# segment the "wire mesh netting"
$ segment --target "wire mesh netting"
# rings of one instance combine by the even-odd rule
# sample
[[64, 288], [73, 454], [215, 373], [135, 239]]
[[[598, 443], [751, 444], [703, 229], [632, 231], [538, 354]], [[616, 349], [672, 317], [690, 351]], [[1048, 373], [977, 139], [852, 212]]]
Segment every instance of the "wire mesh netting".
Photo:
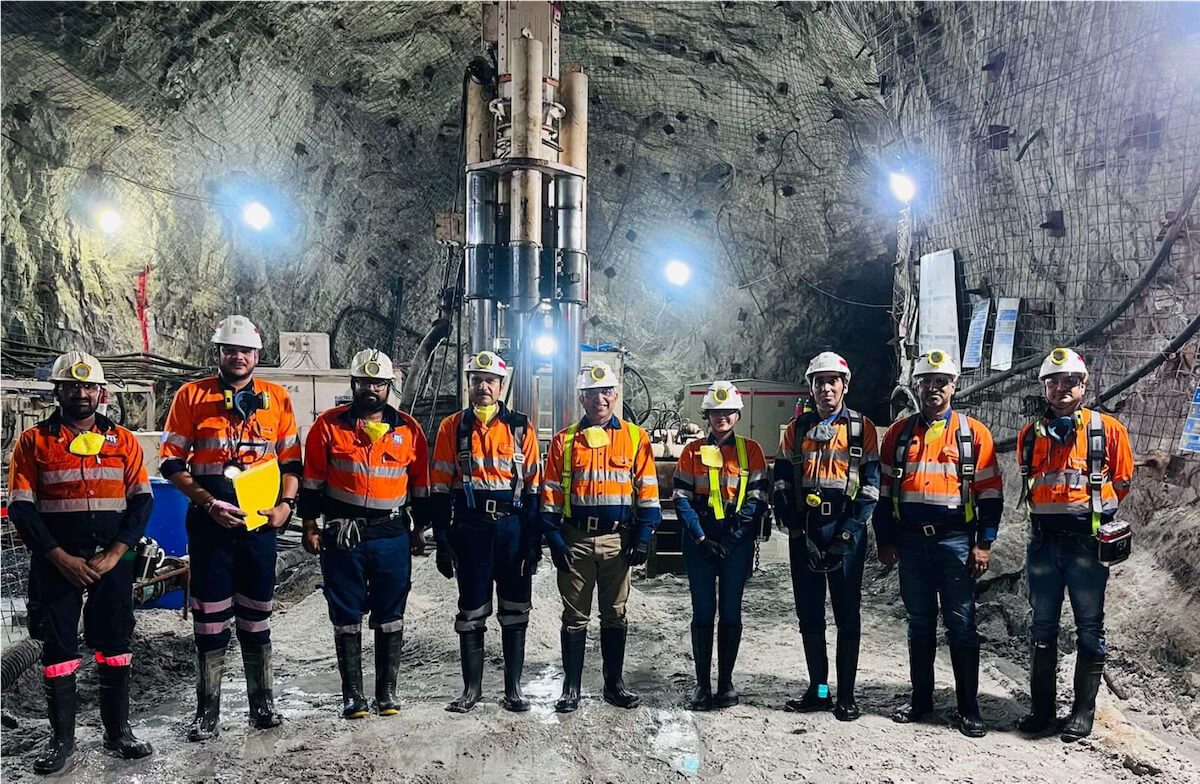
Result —
[[[1130, 428], [1135, 452], [1176, 452], [1188, 405], [1199, 380], [1196, 338], [1186, 339], [1200, 310], [1200, 255], [1195, 204], [1186, 222], [1176, 219], [1200, 180], [1200, 15], [1188, 4], [923, 4], [860, 8], [855, 15], [874, 42], [881, 80], [892, 86], [887, 99], [903, 155], [919, 163], [923, 192], [912, 205], [910, 248], [902, 257], [896, 283], [897, 325], [914, 333], [917, 259], [935, 250], [954, 249], [959, 262], [960, 334], [966, 336], [972, 299], [1007, 297], [1021, 297], [1013, 364], [1063, 345], [1118, 312], [1111, 324], [1080, 345], [1091, 367], [1090, 397], [1115, 387], [1180, 336], [1185, 344], [1126, 391], [1105, 402]], [[969, 405], [1004, 438], [1043, 407], [1035, 368], [971, 394]], [[992, 378], [990, 333], [979, 368], [965, 371], [960, 391]], [[1172, 223], [1182, 230], [1144, 292], [1135, 288], [1165, 244]]]

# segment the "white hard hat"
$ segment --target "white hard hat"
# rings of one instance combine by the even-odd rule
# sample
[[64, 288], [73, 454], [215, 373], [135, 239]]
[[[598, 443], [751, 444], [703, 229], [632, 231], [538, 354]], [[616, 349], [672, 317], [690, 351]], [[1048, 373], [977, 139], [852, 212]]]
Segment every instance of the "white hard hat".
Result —
[[1061, 373], [1079, 373], [1087, 380], [1089, 374], [1086, 364], [1081, 356], [1073, 349], [1060, 347], [1052, 350], [1042, 362], [1039, 372], [1039, 380]]
[[93, 383], [103, 385], [107, 384], [101, 363], [93, 356], [87, 353], [79, 351], [69, 351], [59, 356], [53, 363], [48, 380], [55, 382], [76, 382]]
[[597, 361], [592, 364], [581, 367], [576, 386], [579, 391], [597, 388], [614, 388], [617, 384], [617, 376], [611, 366], [602, 361]]
[[744, 406], [743, 400], [739, 391], [733, 383], [728, 381], [719, 380], [714, 382], [704, 396], [700, 406], [701, 413], [713, 410], [742, 410]]
[[843, 375], [847, 385], [851, 378], [851, 372], [847, 362], [840, 354], [827, 351], [819, 354], [811, 360], [805, 374], [807, 380], [811, 385], [813, 376], [820, 373], [838, 373]]
[[262, 349], [262, 340], [258, 329], [248, 318], [238, 315], [230, 315], [217, 324], [210, 342], [217, 345], [227, 345], [245, 348]]
[[917, 377], [925, 375], [942, 374], [950, 376], [956, 379], [960, 373], [957, 363], [952, 355], [945, 351], [938, 349], [934, 349], [918, 358], [912, 376]]
[[387, 355], [376, 349], [363, 349], [352, 357], [350, 365], [350, 378], [368, 378], [392, 381], [396, 378], [393, 363]]
[[507, 364], [498, 354], [490, 351], [482, 351], [470, 357], [465, 368], [465, 373], [488, 373], [505, 379], [509, 372]]

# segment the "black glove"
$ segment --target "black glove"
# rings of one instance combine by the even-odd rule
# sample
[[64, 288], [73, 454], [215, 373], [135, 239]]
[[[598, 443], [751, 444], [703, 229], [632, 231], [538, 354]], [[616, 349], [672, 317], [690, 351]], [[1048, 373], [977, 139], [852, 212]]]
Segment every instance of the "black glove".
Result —
[[569, 550], [561, 550], [551, 549], [551, 559], [558, 571], [565, 574], [572, 572], [573, 559]]
[[531, 575], [536, 574], [539, 563], [543, 557], [540, 537], [535, 536], [528, 539], [525, 546], [525, 570]]
[[698, 543], [701, 557], [710, 564], [719, 565], [728, 555], [728, 548], [723, 544], [709, 537], [707, 537]]
[[449, 534], [445, 531], [435, 531], [436, 551], [436, 565], [437, 569], [442, 575], [448, 579], [453, 579], [455, 572], [455, 557], [449, 539]]
[[629, 567], [644, 565], [648, 559], [649, 543], [641, 541], [640, 539], [634, 539], [630, 543], [625, 552]]

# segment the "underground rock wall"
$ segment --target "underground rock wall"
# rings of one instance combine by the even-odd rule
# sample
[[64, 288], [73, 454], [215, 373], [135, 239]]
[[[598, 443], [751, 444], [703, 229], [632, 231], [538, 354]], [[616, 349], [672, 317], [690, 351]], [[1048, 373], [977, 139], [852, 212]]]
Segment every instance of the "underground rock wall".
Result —
[[[4, 3], [4, 337], [57, 347], [81, 344], [100, 353], [142, 350], [202, 364], [210, 325], [226, 311], [248, 312], [267, 336], [266, 362], [273, 362], [278, 330], [335, 331], [335, 359], [343, 362], [362, 343], [391, 346], [406, 360], [435, 315], [444, 279], [457, 271], [459, 257], [433, 241], [433, 214], [451, 209], [460, 196], [458, 110], [463, 67], [478, 52], [479, 7], [471, 4], [271, 4], [89, 5]], [[685, 383], [723, 374], [800, 381], [808, 358], [825, 347], [842, 348], [858, 371], [856, 403], [879, 415], [894, 375], [886, 345], [895, 205], [877, 194], [874, 150], [887, 140], [884, 106], [861, 42], [829, 7], [695, 2], [691, 4], [567, 4], [563, 21], [563, 63], [579, 63], [591, 76], [589, 242], [593, 281], [588, 340], [625, 345], [658, 403], [675, 403]], [[259, 234], [244, 227], [237, 212], [250, 197], [272, 209], [272, 225]], [[675, 256], [692, 263], [693, 284], [668, 292], [661, 266]], [[95, 211], [108, 204], [124, 219], [115, 233], [98, 230]]]

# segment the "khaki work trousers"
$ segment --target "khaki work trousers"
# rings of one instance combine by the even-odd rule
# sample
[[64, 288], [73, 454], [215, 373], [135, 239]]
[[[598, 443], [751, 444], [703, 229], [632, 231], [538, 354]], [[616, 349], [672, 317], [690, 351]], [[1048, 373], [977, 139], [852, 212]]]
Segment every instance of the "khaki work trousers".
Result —
[[622, 537], [619, 533], [589, 536], [573, 526], [563, 524], [563, 535], [573, 559], [570, 573], [557, 572], [558, 586], [563, 599], [562, 627], [569, 631], [585, 630], [589, 624], [594, 589], [598, 588], [599, 611], [602, 628], [626, 628], [626, 605], [631, 584], [629, 563], [622, 553]]

